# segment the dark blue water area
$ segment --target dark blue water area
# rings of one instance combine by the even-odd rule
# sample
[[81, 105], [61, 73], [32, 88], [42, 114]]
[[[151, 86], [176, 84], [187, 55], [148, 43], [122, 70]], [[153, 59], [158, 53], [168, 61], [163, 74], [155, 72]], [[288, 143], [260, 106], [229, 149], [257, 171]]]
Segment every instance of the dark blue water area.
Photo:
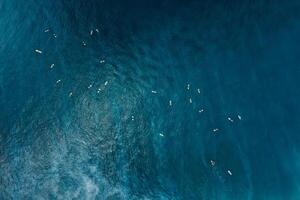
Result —
[[[182, 199], [211, 200], [246, 199], [263, 200], [300, 199], [300, 18], [300, 2], [295, 0], [285, 1], [224, 1], [189, 1], [154, 0], [150, 1], [84, 0], [27, 1], [1, 0], [0, 5], [0, 199], [103, 199], [107, 200], [130, 199]], [[42, 50], [40, 55], [35, 49]]]

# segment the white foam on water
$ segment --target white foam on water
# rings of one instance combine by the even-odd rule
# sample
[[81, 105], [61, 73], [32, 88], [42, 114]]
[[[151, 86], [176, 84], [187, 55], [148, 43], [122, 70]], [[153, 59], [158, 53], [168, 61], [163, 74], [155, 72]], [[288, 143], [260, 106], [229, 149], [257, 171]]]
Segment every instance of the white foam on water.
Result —
[[88, 177], [87, 176], [83, 176], [83, 182], [84, 186], [85, 194], [86, 199], [89, 200], [96, 199], [97, 194], [99, 193], [99, 189], [97, 185]]

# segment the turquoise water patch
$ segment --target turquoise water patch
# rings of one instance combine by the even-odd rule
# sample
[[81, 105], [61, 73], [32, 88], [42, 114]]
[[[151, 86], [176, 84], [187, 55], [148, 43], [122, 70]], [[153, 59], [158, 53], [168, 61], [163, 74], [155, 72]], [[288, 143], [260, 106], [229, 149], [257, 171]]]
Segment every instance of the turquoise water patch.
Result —
[[258, 1], [181, 1], [86, 1], [76, 0], [42, 1], [38, 2], [30, 0], [25, 2], [4, 0], [0, 4], [0, 189], [0, 199], [219, 199], [299, 199], [299, 141], [300, 120], [299, 60], [300, 4], [296, 1], [281, 2]]

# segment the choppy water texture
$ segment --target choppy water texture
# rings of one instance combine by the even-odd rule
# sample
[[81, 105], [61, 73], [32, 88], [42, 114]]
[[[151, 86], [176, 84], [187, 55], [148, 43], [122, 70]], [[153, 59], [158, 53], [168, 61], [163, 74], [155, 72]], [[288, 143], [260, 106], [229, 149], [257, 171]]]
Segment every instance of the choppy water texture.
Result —
[[[300, 1], [224, 1], [178, 1], [164, 0], [158, 1], [76, 0], [36, 1], [0, 0], [0, 199], [103, 199], [107, 200], [130, 199], [199, 199], [236, 200], [248, 199], [263, 200], [300, 199], [300, 106]], [[36, 48], [43, 53], [35, 52]]]

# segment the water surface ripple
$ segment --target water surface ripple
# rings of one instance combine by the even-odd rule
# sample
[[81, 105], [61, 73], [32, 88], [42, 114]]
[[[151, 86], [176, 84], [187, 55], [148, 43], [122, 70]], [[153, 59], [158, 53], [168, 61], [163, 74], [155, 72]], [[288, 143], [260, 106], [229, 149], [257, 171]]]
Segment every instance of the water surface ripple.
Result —
[[155, 0], [151, 1], [81, 0], [34, 1], [2, 0], [0, 4], [0, 199], [103, 199], [107, 200], [130, 199], [206, 199], [229, 200], [236, 199], [275, 200], [300, 199], [300, 162], [299, 158], [300, 142], [300, 91], [299, 87], [300, 63], [300, 1], [285, 1], [205, 1], [190, 0], [186, 1]]

